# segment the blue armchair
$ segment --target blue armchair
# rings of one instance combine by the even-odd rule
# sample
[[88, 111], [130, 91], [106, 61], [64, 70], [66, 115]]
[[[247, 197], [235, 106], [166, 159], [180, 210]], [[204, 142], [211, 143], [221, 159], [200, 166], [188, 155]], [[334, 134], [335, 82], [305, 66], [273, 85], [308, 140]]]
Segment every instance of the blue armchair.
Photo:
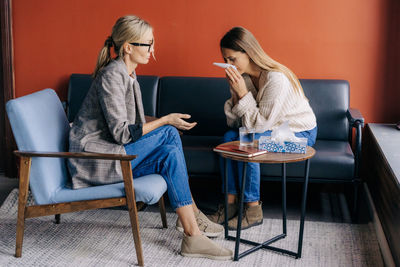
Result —
[[[7, 112], [14, 136], [19, 150], [14, 153], [20, 157], [19, 182], [19, 195], [16, 246], [15, 257], [21, 257], [25, 219], [40, 216], [56, 215], [56, 222], [59, 222], [60, 214], [91, 209], [128, 205], [129, 212], [136, 251], [139, 266], [143, 266], [143, 259], [137, 214], [136, 201], [141, 201], [148, 204], [153, 204], [159, 202], [161, 215], [164, 229], [167, 225], [163, 196], [167, 189], [166, 183], [160, 175], [154, 174], [132, 179], [131, 161], [137, 156], [125, 155], [89, 153], [73, 153], [67, 152], [67, 143], [70, 126], [60, 101], [54, 90], [46, 89], [41, 91], [9, 101], [6, 106]], [[123, 182], [74, 190], [69, 187], [70, 183], [65, 158], [77, 158], [113, 160], [120, 160], [123, 175]], [[32, 206], [26, 206], [29, 186], [36, 204]]]

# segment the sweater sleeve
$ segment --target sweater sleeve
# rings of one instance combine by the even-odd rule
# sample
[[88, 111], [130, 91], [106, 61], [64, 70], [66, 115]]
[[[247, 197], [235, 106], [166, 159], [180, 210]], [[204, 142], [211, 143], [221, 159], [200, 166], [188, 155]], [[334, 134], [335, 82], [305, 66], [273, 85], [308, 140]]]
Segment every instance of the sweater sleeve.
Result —
[[[272, 125], [277, 125], [279, 121], [283, 122], [285, 112], [283, 110], [289, 108], [288, 103], [292, 102], [293, 95], [293, 91], [290, 82], [283, 73], [275, 72], [267, 85], [270, 90], [270, 94], [272, 101], [261, 101], [260, 106], [260, 110], [265, 113], [268, 121], [268, 127], [272, 129]], [[268, 111], [269, 113], [265, 112]]]
[[227, 125], [232, 128], [236, 128], [240, 126], [240, 117], [236, 115], [236, 114], [232, 112], [233, 102], [232, 98], [231, 98], [226, 101], [224, 106], [224, 110], [226, 117], [227, 121]]
[[259, 132], [263, 132], [267, 130], [271, 130], [273, 125], [281, 118], [282, 107], [285, 102], [285, 100], [288, 96], [290, 89], [288, 82], [283, 73], [278, 72], [274, 72], [269, 78], [263, 89], [263, 94], [258, 104], [250, 92], [245, 95], [232, 110], [236, 114], [242, 119], [242, 125], [248, 128], [252, 128]]

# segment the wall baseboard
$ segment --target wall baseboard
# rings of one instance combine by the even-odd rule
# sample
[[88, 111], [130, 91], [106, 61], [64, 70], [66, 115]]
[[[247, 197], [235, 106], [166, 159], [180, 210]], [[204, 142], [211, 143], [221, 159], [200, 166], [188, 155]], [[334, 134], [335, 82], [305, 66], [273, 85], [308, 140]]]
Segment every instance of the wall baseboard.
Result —
[[385, 266], [390, 267], [395, 267], [395, 264], [384, 232], [379, 218], [374, 205], [373, 200], [370, 194], [370, 192], [366, 183], [363, 183], [366, 196], [367, 204], [372, 220], [377, 237], [379, 245], [385, 265]]

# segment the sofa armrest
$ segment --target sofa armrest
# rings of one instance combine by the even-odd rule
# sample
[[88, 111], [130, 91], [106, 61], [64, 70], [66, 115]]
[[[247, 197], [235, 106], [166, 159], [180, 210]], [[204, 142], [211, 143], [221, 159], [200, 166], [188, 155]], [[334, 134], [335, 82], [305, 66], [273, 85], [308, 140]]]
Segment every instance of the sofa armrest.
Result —
[[355, 128], [356, 130], [354, 154], [355, 156], [355, 175], [354, 175], [356, 180], [359, 180], [359, 175], [361, 163], [361, 159], [362, 139], [362, 129], [364, 126], [364, 118], [361, 113], [358, 109], [355, 109], [349, 108], [346, 113], [346, 115], [350, 124], [351, 128], [349, 130], [349, 140], [351, 145], [352, 143], [352, 137], [353, 133], [352, 129]]
[[13, 151], [15, 155], [21, 157], [45, 157], [68, 158], [74, 158], [93, 159], [116, 160], [126, 161], [130, 161], [136, 158], [138, 156], [134, 155], [115, 154], [99, 153], [76, 152], [48, 152], [26, 151], [17, 151]]
[[364, 127], [364, 118], [361, 113], [358, 109], [349, 108], [346, 113], [346, 115], [348, 119], [351, 126], [352, 127], [357, 127], [357, 124], [361, 124], [361, 127]]

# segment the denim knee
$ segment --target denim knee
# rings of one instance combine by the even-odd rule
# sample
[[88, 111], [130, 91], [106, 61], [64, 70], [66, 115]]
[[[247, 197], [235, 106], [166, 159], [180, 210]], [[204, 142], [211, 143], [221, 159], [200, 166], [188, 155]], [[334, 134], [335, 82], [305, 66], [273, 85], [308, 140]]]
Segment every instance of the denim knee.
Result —
[[165, 133], [167, 133], [168, 137], [169, 140], [174, 142], [175, 143], [179, 146], [181, 146], [181, 139], [178, 131], [174, 126], [168, 125], [164, 125], [166, 126], [163, 126]]
[[239, 136], [239, 135], [237, 130], [230, 130], [226, 132], [223, 137], [223, 143], [228, 142], [234, 141], [238, 140]]
[[174, 126], [170, 125], [165, 125], [163, 126], [167, 132], [171, 134], [171, 136], [175, 136], [179, 137], [179, 133], [177, 129]]

